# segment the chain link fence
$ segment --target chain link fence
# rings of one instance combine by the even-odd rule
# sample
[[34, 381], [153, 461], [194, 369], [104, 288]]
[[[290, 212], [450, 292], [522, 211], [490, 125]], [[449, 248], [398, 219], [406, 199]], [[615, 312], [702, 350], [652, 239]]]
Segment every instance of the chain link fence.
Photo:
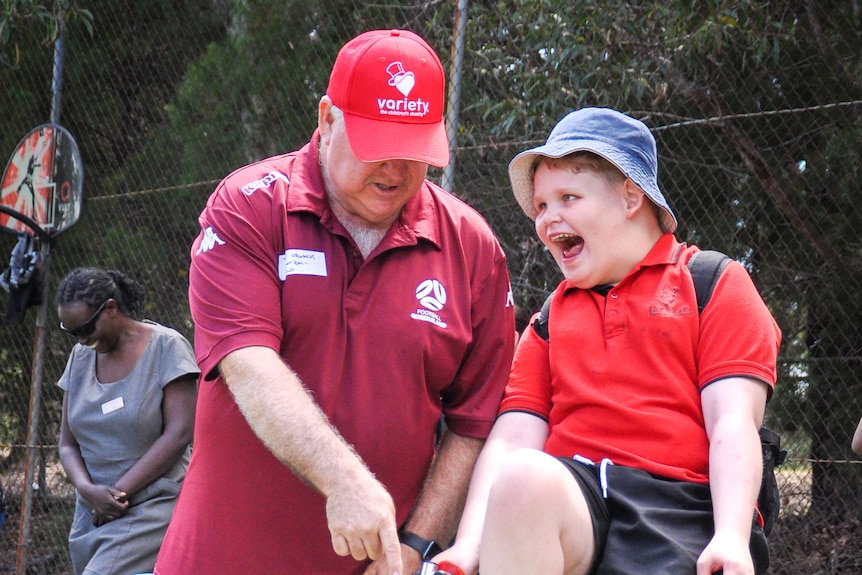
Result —
[[[862, 470], [848, 445], [862, 412], [862, 284], [862, 194], [860, 190], [862, 25], [857, 1], [704, 2], [420, 1], [382, 2], [231, 0], [57, 2], [69, 19], [58, 29], [23, 9], [29, 2], [2, 0], [10, 27], [0, 29], [0, 111], [0, 155], [11, 154], [22, 136], [46, 120], [59, 102], [59, 122], [75, 136], [83, 156], [85, 201], [81, 221], [54, 241], [43, 275], [49, 299], [29, 307], [22, 322], [0, 321], [0, 474], [9, 502], [0, 540], [0, 573], [70, 574], [66, 540], [75, 498], [56, 456], [62, 396], [56, 385], [73, 341], [58, 330], [53, 295], [59, 280], [74, 267], [89, 265], [122, 270], [150, 287], [149, 317], [194, 337], [186, 299], [189, 247], [197, 232], [197, 216], [218, 180], [242, 164], [303, 146], [316, 124], [316, 107], [338, 48], [354, 34], [371, 28], [400, 27], [417, 31], [435, 46], [450, 74], [450, 136], [455, 147], [449, 170], [430, 172], [483, 214], [504, 245], [517, 304], [534, 312], [562, 278], [509, 192], [506, 165], [517, 152], [542, 142], [553, 125], [570, 110], [587, 105], [612, 106], [644, 120], [658, 138], [660, 182], [679, 219], [679, 239], [726, 252], [746, 265], [783, 330], [779, 380], [766, 423], [781, 434], [789, 456], [777, 475], [784, 507], [771, 537], [774, 575], [862, 573]], [[57, 30], [64, 30], [62, 86], [52, 94]], [[31, 405], [38, 340], [44, 340], [38, 405]], [[18, 239], [14, 234], [0, 234], [0, 270]]]

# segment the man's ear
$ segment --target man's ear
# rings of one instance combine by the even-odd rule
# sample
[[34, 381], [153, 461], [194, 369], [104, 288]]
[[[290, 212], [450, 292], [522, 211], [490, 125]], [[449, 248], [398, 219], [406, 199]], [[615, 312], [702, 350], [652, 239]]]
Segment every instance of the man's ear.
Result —
[[332, 113], [332, 108], [333, 104], [328, 96], [325, 95], [321, 97], [319, 104], [318, 117], [318, 127], [321, 137], [328, 136], [331, 132], [333, 123], [335, 122], [335, 118]]

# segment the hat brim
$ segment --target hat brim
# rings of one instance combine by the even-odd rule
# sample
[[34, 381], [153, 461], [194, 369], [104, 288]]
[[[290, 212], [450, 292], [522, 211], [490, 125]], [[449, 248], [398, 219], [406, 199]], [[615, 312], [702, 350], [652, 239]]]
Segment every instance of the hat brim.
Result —
[[587, 140], [567, 140], [560, 142], [548, 143], [522, 152], [516, 155], [509, 165], [509, 175], [515, 197], [524, 212], [532, 219], [536, 218], [537, 212], [532, 203], [534, 166], [538, 158], [544, 157], [557, 159], [576, 152], [585, 151], [595, 153], [607, 160], [625, 174], [626, 170], [612, 159], [614, 149], [610, 146], [604, 146], [594, 138]]
[[376, 120], [354, 115], [344, 112], [345, 127], [351, 148], [356, 156], [364, 162], [376, 162], [399, 159], [416, 161], [442, 168], [448, 164], [450, 157], [448, 140], [443, 122], [425, 123], [402, 123]]
[[513, 158], [508, 166], [508, 170], [511, 186], [516, 200], [526, 215], [532, 219], [536, 218], [537, 212], [532, 203], [533, 189], [534, 164], [539, 157], [548, 157], [543, 154], [537, 153], [529, 150], [520, 153]]
[[677, 228], [676, 218], [672, 213], [656, 183], [652, 183], [649, 175], [640, 173], [633, 165], [622, 165], [614, 159], [618, 156], [614, 147], [595, 140], [575, 140], [562, 143], [547, 144], [518, 153], [510, 163], [508, 169], [512, 189], [516, 200], [526, 215], [534, 220], [539, 215], [533, 204], [533, 179], [535, 162], [541, 157], [560, 158], [575, 152], [585, 151], [594, 153], [604, 158], [641, 187], [649, 199], [661, 208], [661, 224], [663, 229], [672, 232]]

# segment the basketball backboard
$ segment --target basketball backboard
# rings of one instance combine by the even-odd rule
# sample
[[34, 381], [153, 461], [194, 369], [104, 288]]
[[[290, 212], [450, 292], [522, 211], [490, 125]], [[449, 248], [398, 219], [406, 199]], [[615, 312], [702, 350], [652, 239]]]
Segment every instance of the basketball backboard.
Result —
[[21, 141], [9, 160], [0, 183], [0, 228], [11, 233], [26, 233], [53, 237], [75, 224], [80, 217], [83, 200], [83, 167], [77, 144], [66, 129], [56, 124], [44, 124], [33, 129]]

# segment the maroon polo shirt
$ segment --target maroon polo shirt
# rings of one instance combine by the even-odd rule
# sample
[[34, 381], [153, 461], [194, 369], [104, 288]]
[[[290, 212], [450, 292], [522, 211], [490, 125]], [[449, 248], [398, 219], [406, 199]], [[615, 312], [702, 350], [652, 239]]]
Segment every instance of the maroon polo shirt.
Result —
[[302, 380], [335, 427], [356, 450], [394, 497], [399, 524], [405, 520], [421, 487], [433, 455], [435, 427], [442, 413], [451, 432], [484, 439], [493, 424], [511, 363], [514, 327], [513, 309], [504, 254], [486, 222], [470, 206], [426, 181], [376, 250], [365, 261], [327, 205], [319, 170], [316, 133], [309, 145], [294, 153], [271, 158], [233, 172], [218, 187], [200, 216], [201, 232], [191, 248], [190, 301], [195, 327], [195, 351], [202, 372], [192, 461], [156, 570], [160, 575], [199, 573], [283, 573], [360, 574], [364, 564], [334, 555], [326, 523], [324, 499], [275, 459], [252, 432], [218, 373], [217, 364], [230, 352], [246, 346], [267, 346], [277, 351]]

